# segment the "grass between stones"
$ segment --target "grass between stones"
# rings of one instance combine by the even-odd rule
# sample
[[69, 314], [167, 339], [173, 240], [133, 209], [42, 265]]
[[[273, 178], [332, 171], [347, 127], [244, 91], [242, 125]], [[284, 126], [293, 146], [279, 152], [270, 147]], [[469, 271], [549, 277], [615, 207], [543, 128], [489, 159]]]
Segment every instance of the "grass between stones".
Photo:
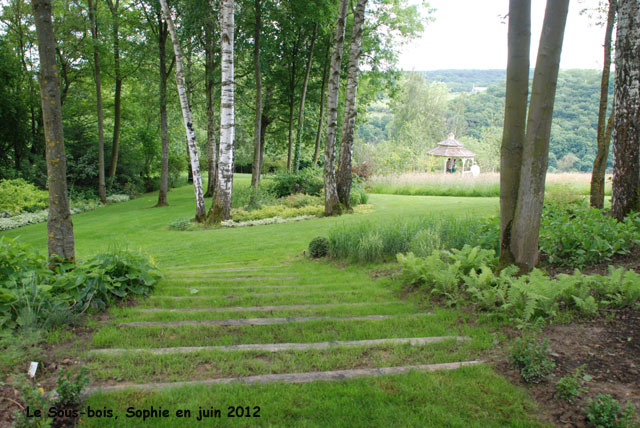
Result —
[[[170, 221], [194, 214], [192, 189], [186, 186], [169, 193], [170, 207], [152, 208], [156, 195], [145, 195], [133, 201], [74, 216], [77, 256], [83, 258], [114, 245], [138, 248], [152, 255], [166, 276], [152, 296], [131, 307], [111, 308], [106, 319], [88, 321], [96, 329], [89, 343], [90, 349], [146, 349], [176, 347], [323, 342], [440, 336], [468, 336], [470, 340], [411, 345], [398, 343], [316, 349], [268, 351], [207, 349], [190, 352], [157, 353], [120, 351], [113, 355], [79, 351], [72, 338], [65, 348], [90, 369], [93, 386], [209, 380], [263, 375], [410, 366], [474, 360], [495, 342], [488, 323], [477, 325], [474, 315], [451, 309], [433, 308], [411, 300], [400, 300], [391, 280], [375, 281], [369, 274], [371, 266], [341, 266], [325, 261], [313, 261], [301, 256], [311, 238], [325, 234], [334, 225], [368, 219], [390, 221], [436, 213], [443, 215], [490, 214], [497, 210], [497, 198], [415, 197], [372, 195], [373, 212], [368, 213], [249, 228], [179, 232], [167, 230]], [[337, 427], [482, 427], [497, 426], [526, 427], [543, 426], [536, 421], [532, 405], [524, 392], [506, 381], [485, 364], [446, 372], [421, 372], [299, 384], [274, 383], [262, 385], [221, 384], [195, 385], [149, 391], [118, 391], [91, 395], [84, 404], [94, 409], [113, 409], [114, 418], [81, 418], [81, 426], [157, 427], [203, 426], [197, 418], [199, 408], [222, 410], [222, 416], [206, 426]], [[325, 319], [266, 325], [178, 325], [134, 326], [117, 324], [137, 322], [169, 322], [292, 317], [333, 317]], [[39, 224], [4, 233], [46, 249], [46, 224]], [[171, 418], [126, 418], [127, 407], [169, 409]], [[229, 406], [259, 408], [259, 417], [227, 418]], [[177, 409], [190, 409], [192, 418], [176, 418]], [[371, 315], [389, 316], [382, 319], [341, 319]], [[248, 177], [239, 176], [235, 185], [247, 186]]]

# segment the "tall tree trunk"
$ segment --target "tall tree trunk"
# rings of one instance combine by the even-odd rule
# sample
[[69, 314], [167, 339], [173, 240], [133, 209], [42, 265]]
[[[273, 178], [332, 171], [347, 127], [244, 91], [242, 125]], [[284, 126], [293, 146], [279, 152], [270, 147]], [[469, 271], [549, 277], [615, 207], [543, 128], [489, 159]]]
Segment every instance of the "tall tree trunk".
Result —
[[288, 172], [292, 172], [293, 150], [293, 129], [294, 117], [295, 95], [295, 85], [297, 70], [296, 64], [302, 35], [302, 31], [298, 28], [297, 39], [293, 47], [290, 60], [289, 77], [289, 99], [288, 105], [289, 109], [288, 118], [288, 144], [287, 167]]
[[260, 168], [262, 171], [264, 157], [265, 145], [265, 139], [267, 127], [274, 121], [274, 117], [271, 115], [271, 111], [273, 94], [273, 89], [268, 87], [266, 94], [265, 101], [263, 105], [261, 121], [260, 140], [260, 153], [259, 162]]
[[230, 219], [232, 198], [234, 153], [235, 122], [234, 99], [234, 0], [222, 0], [221, 11], [222, 16], [221, 23], [221, 67], [222, 71], [221, 86], [221, 121], [220, 154], [216, 187], [213, 203], [208, 215], [208, 222], [218, 224], [224, 220]]
[[114, 123], [112, 145], [111, 167], [109, 173], [110, 178], [114, 177], [116, 172], [119, 152], [119, 145], [121, 125], [121, 95], [123, 78], [121, 74], [120, 61], [119, 36], [119, 0], [107, 0], [108, 5], [112, 15], [113, 23], [112, 31], [113, 37], [114, 72], [115, 83], [114, 104]]
[[213, 35], [215, 30], [212, 16], [209, 16], [206, 26], [205, 41], [206, 47], [205, 58], [206, 98], [207, 120], [207, 143], [208, 165], [208, 175], [207, 190], [204, 197], [213, 197], [215, 192], [215, 186], [217, 174], [217, 151], [218, 145], [216, 135], [215, 102], [214, 104], [214, 72], [216, 68], [214, 60], [214, 42]]
[[167, 116], [167, 83], [169, 71], [167, 71], [166, 60], [166, 43], [168, 35], [168, 27], [166, 23], [162, 18], [162, 14], [157, 14], [158, 28], [159, 66], [160, 79], [159, 82], [159, 93], [161, 136], [161, 176], [160, 187], [156, 207], [164, 206], [168, 205], [167, 197], [168, 189], [168, 172], [169, 150], [169, 144]]
[[56, 59], [56, 44], [52, 22], [52, 9], [51, 0], [32, 0], [32, 7], [37, 33], [40, 67], [39, 78], [46, 147], [46, 153], [49, 199], [49, 207], [47, 228], [48, 236], [48, 253], [50, 259], [58, 259], [69, 262], [75, 262], [73, 227], [67, 194], [66, 165], [60, 96], [60, 83]]
[[93, 43], [94, 75], [96, 91], [96, 100], [98, 127], [98, 161], [99, 165], [98, 178], [98, 192], [100, 201], [104, 204], [107, 204], [106, 193], [105, 168], [104, 155], [104, 130], [103, 111], [101, 89], [101, 80], [99, 54], [98, 37], [97, 10], [97, 4], [92, 0], [88, 0], [88, 9], [91, 28], [91, 34]]
[[260, 56], [260, 42], [262, 27], [262, 19], [261, 0], [255, 0], [255, 20], [254, 43], [253, 57], [255, 73], [255, 85], [256, 95], [255, 108], [254, 145], [252, 171], [251, 185], [255, 192], [258, 188], [260, 179], [261, 167], [260, 158], [261, 136], [262, 112], [262, 82]]
[[325, 91], [326, 87], [328, 67], [330, 62], [330, 45], [328, 43], [326, 51], [324, 64], [323, 69], [323, 74], [321, 87], [321, 91], [319, 117], [316, 135], [314, 152], [313, 159], [313, 166], [316, 166], [319, 158], [321, 137], [322, 135], [322, 127], [324, 119]]
[[304, 111], [306, 95], [310, 76], [314, 50], [318, 27], [318, 23], [316, 23], [314, 27], [313, 33], [309, 50], [309, 54], [306, 67], [306, 71], [304, 80], [299, 109], [297, 134], [295, 143], [294, 166], [294, 173], [297, 174], [300, 165], [300, 161], [302, 142], [302, 138], [304, 126]]
[[530, 105], [527, 120], [527, 128], [523, 150], [519, 190], [511, 237], [511, 250], [515, 258], [515, 263], [522, 272], [528, 272], [534, 268], [538, 260], [538, 242], [541, 216], [544, 199], [545, 184], [548, 162], [549, 144], [553, 109], [564, 34], [569, 4], [569, 0], [549, 0], [547, 4], [532, 86]]
[[[185, 81], [185, 86], [187, 97], [188, 106], [190, 111], [192, 111], [192, 54], [191, 47], [189, 42], [186, 53]], [[190, 165], [187, 170], [188, 176], [188, 182], [193, 182], [193, 176], [192, 171]], [[188, 140], [185, 140], [187, 151], [189, 154], [189, 144]]]
[[612, 196], [612, 215], [620, 221], [632, 210], [637, 210], [639, 206], [638, 188], [640, 167], [639, 162], [640, 124], [640, 55], [638, 50], [640, 46], [640, 0], [620, 0], [618, 6], [618, 17], [616, 43], [616, 67], [614, 119], [613, 134], [613, 150], [614, 158]]
[[530, 60], [531, 18], [531, 0], [510, 0], [509, 11], [507, 76], [504, 124], [501, 151], [500, 186], [501, 247], [500, 252], [500, 265], [504, 267], [513, 263], [515, 259], [511, 251], [511, 236], [512, 224], [515, 212], [519, 186], [522, 160], [522, 153], [526, 130], [526, 123]]
[[327, 102], [327, 126], [325, 148], [324, 177], [325, 193], [325, 215], [329, 216], [339, 214], [341, 214], [342, 209], [339, 205], [339, 201], [337, 192], [335, 164], [336, 154], [337, 123], [338, 107], [338, 96], [341, 66], [345, 33], [345, 26], [349, 0], [340, 0], [339, 9], [337, 19], [330, 73]]
[[175, 75], [178, 92], [181, 105], [184, 124], [188, 142], [188, 147], [190, 158], [196, 204], [196, 210], [195, 221], [200, 222], [205, 221], [206, 211], [199, 164], [195, 130], [193, 126], [191, 110], [189, 106], [185, 84], [185, 78], [183, 64], [182, 54], [173, 20], [166, 0], [160, 0], [161, 5], [173, 44], [175, 59]]
[[342, 138], [340, 148], [340, 154], [337, 175], [337, 191], [339, 200], [346, 208], [350, 208], [350, 193], [352, 181], [352, 157], [356, 116], [357, 114], [356, 103], [359, 72], [359, 62], [362, 52], [361, 46], [363, 33], [363, 27], [367, 0], [358, 0], [356, 6], [351, 41], [344, 114], [343, 119]]
[[609, 152], [609, 143], [610, 135], [607, 131], [607, 116], [608, 96], [611, 61], [612, 34], [614, 25], [617, 5], [617, 0], [609, 0], [609, 6], [605, 33], [604, 50], [604, 63], [601, 81], [600, 101], [598, 118], [597, 139], [597, 153], [594, 162], [591, 181], [590, 198], [590, 203], [592, 207], [602, 209], [604, 205], [604, 197], [606, 165]]

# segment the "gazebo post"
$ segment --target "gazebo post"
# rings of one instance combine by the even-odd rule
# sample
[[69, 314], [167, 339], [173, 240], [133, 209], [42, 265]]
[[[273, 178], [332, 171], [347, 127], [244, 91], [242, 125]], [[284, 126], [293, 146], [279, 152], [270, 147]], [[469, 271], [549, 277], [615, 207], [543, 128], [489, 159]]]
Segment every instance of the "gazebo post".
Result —
[[444, 160], [444, 162], [443, 173], [446, 174], [447, 158], [443, 158]]

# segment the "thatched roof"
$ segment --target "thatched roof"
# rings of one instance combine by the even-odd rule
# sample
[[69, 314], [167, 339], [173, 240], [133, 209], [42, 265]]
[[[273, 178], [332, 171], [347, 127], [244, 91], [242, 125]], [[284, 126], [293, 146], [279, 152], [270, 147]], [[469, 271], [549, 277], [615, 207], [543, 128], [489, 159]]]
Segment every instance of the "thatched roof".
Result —
[[454, 134], [450, 133], [447, 139], [438, 143], [438, 146], [428, 151], [427, 153], [434, 156], [457, 158], [473, 158], [476, 156], [475, 153], [465, 148], [462, 143], [456, 140]]

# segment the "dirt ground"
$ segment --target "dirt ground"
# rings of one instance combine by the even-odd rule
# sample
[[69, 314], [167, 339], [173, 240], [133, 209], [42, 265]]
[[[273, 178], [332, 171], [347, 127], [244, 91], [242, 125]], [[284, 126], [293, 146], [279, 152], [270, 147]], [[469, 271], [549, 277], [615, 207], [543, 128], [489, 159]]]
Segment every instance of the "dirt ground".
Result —
[[[636, 410], [636, 415], [640, 410], [640, 310], [626, 310], [606, 312], [604, 317], [593, 321], [549, 326], [543, 329], [540, 337], [548, 339], [551, 354], [556, 364], [552, 378], [545, 382], [533, 385], [525, 384], [521, 379], [519, 371], [509, 364], [507, 355], [503, 355], [493, 363], [495, 368], [511, 381], [526, 388], [532, 397], [539, 405], [544, 419], [560, 427], [585, 427], [587, 422], [584, 409], [588, 404], [588, 398], [603, 394], [610, 394], [624, 405], [631, 400]], [[589, 390], [571, 403], [557, 397], [555, 386], [557, 380], [566, 375], [574, 373], [582, 364], [586, 367], [585, 372], [594, 378], [584, 385]]]

